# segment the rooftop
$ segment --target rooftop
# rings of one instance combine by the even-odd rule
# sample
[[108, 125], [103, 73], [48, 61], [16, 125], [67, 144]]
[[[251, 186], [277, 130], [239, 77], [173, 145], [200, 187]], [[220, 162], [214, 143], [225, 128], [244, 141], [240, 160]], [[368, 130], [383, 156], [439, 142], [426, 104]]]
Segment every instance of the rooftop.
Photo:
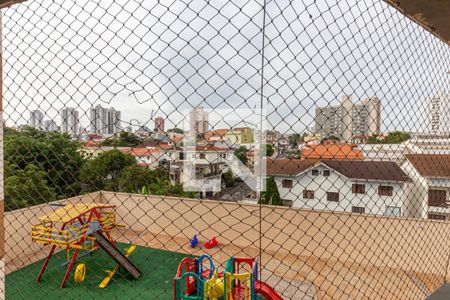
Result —
[[359, 150], [354, 148], [355, 146], [348, 144], [340, 144], [330, 143], [327, 144], [310, 145], [303, 149], [301, 155], [302, 159], [364, 159], [363, 153]]
[[407, 154], [406, 158], [414, 167], [418, 171], [420, 175], [424, 177], [437, 178], [450, 178], [450, 154], [443, 155], [435, 154]]
[[371, 161], [349, 160], [314, 160], [284, 159], [278, 160], [268, 160], [267, 165], [267, 173], [270, 175], [295, 176], [317, 165], [322, 164], [333, 169], [348, 178], [353, 179], [376, 180], [403, 182], [408, 182], [410, 179], [395, 162], [389, 161]]

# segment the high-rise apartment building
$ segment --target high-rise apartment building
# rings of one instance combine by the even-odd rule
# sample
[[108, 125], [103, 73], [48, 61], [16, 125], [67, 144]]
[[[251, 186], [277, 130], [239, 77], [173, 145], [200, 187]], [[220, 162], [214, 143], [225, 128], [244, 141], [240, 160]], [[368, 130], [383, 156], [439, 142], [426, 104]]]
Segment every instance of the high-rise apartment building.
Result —
[[112, 108], [105, 108], [98, 104], [95, 108], [90, 108], [90, 132], [98, 134], [114, 134], [120, 132], [121, 128], [121, 112]]
[[446, 94], [445, 92], [438, 92], [437, 95], [427, 98], [425, 102], [425, 130], [429, 133], [450, 133], [450, 94]]
[[203, 106], [202, 108], [201, 106], [196, 108], [190, 112], [189, 125], [189, 135], [193, 136], [197, 134], [203, 134], [207, 132], [209, 128], [208, 117], [208, 113], [204, 111]]
[[380, 100], [376, 97], [366, 99], [354, 104], [351, 99], [351, 96], [343, 96], [340, 104], [333, 106], [317, 107], [315, 117], [315, 133], [319, 134], [323, 137], [335, 136], [340, 138], [342, 141], [349, 142], [353, 136], [369, 136], [380, 133], [381, 121], [381, 105]]
[[68, 133], [73, 136], [77, 136], [79, 134], [80, 130], [79, 112], [74, 108], [70, 107], [65, 107], [60, 111], [61, 119], [61, 128], [60, 128], [63, 133]]
[[165, 132], [165, 121], [163, 117], [159, 116], [154, 119], [155, 131], [156, 133], [161, 134]]
[[30, 126], [39, 129], [44, 129], [44, 114], [42, 111], [38, 110], [34, 110], [30, 112], [29, 125]]
[[60, 130], [59, 126], [57, 124], [54, 120], [45, 120], [44, 123], [44, 130], [49, 132], [54, 131], [56, 131], [55, 132]]

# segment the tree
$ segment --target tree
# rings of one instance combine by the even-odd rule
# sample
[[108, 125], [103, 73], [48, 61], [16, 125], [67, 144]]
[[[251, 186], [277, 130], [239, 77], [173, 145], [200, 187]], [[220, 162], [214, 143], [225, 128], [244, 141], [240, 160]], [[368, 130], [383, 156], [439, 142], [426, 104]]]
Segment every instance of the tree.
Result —
[[376, 135], [369, 137], [368, 142], [370, 144], [399, 144], [410, 139], [411, 137], [409, 133], [397, 131], [392, 131], [394, 132], [389, 132], [387, 136], [381, 139]]
[[18, 169], [25, 170], [29, 165], [33, 165], [40, 171], [44, 172], [44, 178], [49, 187], [56, 192], [58, 198], [64, 198], [74, 196], [79, 194], [80, 188], [79, 175], [81, 166], [83, 165], [83, 157], [78, 153], [79, 144], [77, 141], [73, 141], [69, 135], [55, 132], [45, 132], [29, 127], [25, 127], [21, 132], [11, 129], [5, 130], [4, 147], [4, 151], [5, 162], [15, 166]]
[[119, 190], [123, 192], [132, 193], [139, 193], [143, 191], [143, 188], [145, 188], [152, 182], [155, 175], [152, 171], [146, 168], [139, 166], [136, 164], [125, 168], [119, 178], [118, 182]]
[[321, 140], [321, 144], [322, 144], [327, 141], [338, 142], [336, 143], [340, 142], [340, 138], [334, 135], [330, 135], [332, 136], [328, 136], [324, 138]]
[[168, 129], [167, 132], [172, 132], [180, 134], [184, 134], [184, 131], [182, 129], [175, 127], [176, 128]]
[[272, 144], [263, 144], [262, 147], [262, 153], [264, 156], [271, 157], [274, 153], [274, 148]]
[[47, 175], [44, 171], [40, 170], [35, 164], [28, 164], [24, 169], [20, 169], [10, 163], [6, 163], [5, 168], [5, 210], [9, 211], [15, 209], [26, 207], [33, 205], [44, 203], [57, 199], [57, 195], [53, 188], [49, 186], [46, 179]]
[[247, 148], [243, 146], [240, 146], [234, 153], [237, 158], [244, 164], [247, 164], [248, 160], [247, 154], [248, 152]]
[[292, 148], [297, 148], [299, 144], [299, 143], [302, 139], [302, 137], [297, 133], [293, 133], [295, 134], [291, 134], [288, 139], [290, 144]]
[[137, 136], [133, 133], [128, 132], [124, 131], [121, 131], [118, 136], [115, 136], [105, 140], [101, 143], [102, 146], [123, 147], [136, 147], [140, 145], [141, 141], [138, 136]]
[[160, 168], [151, 170], [136, 165], [125, 168], [119, 180], [119, 187], [120, 191], [131, 193], [140, 193], [146, 195], [180, 196], [181, 197], [195, 197], [195, 193], [191, 192], [184, 192], [182, 185], [176, 184], [172, 184], [170, 181], [169, 174], [166, 169]]
[[233, 187], [236, 181], [232, 172], [230, 168], [229, 170], [223, 173], [222, 174], [222, 179], [226, 187]]
[[261, 203], [263, 204], [276, 205], [282, 205], [282, 201], [275, 181], [273, 176], [271, 176], [267, 179], [266, 184], [266, 190], [263, 194], [261, 198]]
[[[123, 153], [115, 149], [113, 150], [104, 152], [95, 158], [86, 162], [81, 169], [80, 176], [81, 182], [83, 185], [83, 190], [89, 192], [101, 190], [119, 191], [119, 179], [125, 169], [131, 166], [136, 165], [136, 161], [134, 157], [128, 154]], [[137, 178], [133, 179], [137, 181]]]

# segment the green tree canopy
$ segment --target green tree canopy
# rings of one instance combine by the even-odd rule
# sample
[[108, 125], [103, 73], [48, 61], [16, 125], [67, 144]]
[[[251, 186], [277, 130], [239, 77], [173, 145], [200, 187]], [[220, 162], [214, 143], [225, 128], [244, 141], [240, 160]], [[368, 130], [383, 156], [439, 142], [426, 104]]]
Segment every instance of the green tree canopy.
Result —
[[293, 133], [295, 134], [291, 134], [288, 139], [290, 144], [292, 148], [297, 148], [299, 144], [299, 143], [302, 139], [302, 137], [297, 133]]
[[182, 134], [185, 132], [181, 129], [176, 127], [174, 128], [168, 129], [167, 132], [172, 132]]
[[22, 131], [18, 131], [11, 129], [5, 129], [4, 146], [4, 151], [5, 164], [9, 164], [14, 165], [17, 169], [24, 170], [30, 165], [34, 165], [38, 170], [44, 172], [44, 178], [50, 188], [56, 192], [58, 198], [63, 198], [73, 196], [79, 194], [80, 188], [79, 175], [80, 169], [83, 163], [83, 159], [78, 152], [79, 143], [71, 140], [70, 135], [53, 132], [45, 132], [29, 127], [25, 127]]
[[230, 168], [226, 172], [222, 173], [222, 179], [226, 187], [233, 187], [235, 183], [236, 180]]
[[263, 144], [262, 147], [262, 152], [264, 156], [271, 157], [274, 153], [274, 148], [272, 144]]
[[128, 132], [124, 131], [121, 131], [118, 136], [114, 136], [105, 140], [101, 143], [102, 146], [123, 147], [136, 147], [140, 145], [141, 141], [138, 136], [137, 136], [133, 133]]
[[89, 192], [101, 190], [119, 191], [119, 179], [125, 169], [131, 166], [136, 165], [136, 161], [134, 157], [128, 154], [123, 153], [115, 149], [113, 150], [104, 152], [95, 158], [86, 162], [81, 169], [80, 176], [81, 182], [83, 185], [83, 190]]
[[247, 164], [248, 160], [247, 154], [248, 152], [247, 148], [243, 146], [240, 146], [234, 153], [235, 155], [242, 163]]
[[392, 131], [394, 132], [389, 132], [387, 136], [383, 138], [378, 137], [380, 136], [374, 135], [370, 137], [369, 136], [368, 143], [371, 144], [399, 144], [410, 139], [411, 137], [409, 133], [397, 131]]
[[33, 205], [49, 202], [57, 199], [57, 195], [53, 188], [49, 186], [46, 179], [47, 175], [44, 171], [40, 170], [35, 164], [28, 164], [24, 169], [20, 169], [10, 163], [6, 163], [5, 168], [5, 211], [26, 207]]

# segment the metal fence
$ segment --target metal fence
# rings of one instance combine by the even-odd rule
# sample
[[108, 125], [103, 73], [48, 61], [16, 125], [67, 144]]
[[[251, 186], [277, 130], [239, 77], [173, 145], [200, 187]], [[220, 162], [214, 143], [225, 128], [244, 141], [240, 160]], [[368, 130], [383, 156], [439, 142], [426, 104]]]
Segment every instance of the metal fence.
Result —
[[377, 299], [424, 299], [447, 281], [449, 264], [450, 174], [450, 96], [449, 83], [450, 47], [383, 1], [268, 0], [228, 1], [175, 0], [161, 1], [57, 1], [29, 0], [2, 10], [3, 92], [3, 174], [5, 241], [5, 293], [7, 299], [80, 299]]

